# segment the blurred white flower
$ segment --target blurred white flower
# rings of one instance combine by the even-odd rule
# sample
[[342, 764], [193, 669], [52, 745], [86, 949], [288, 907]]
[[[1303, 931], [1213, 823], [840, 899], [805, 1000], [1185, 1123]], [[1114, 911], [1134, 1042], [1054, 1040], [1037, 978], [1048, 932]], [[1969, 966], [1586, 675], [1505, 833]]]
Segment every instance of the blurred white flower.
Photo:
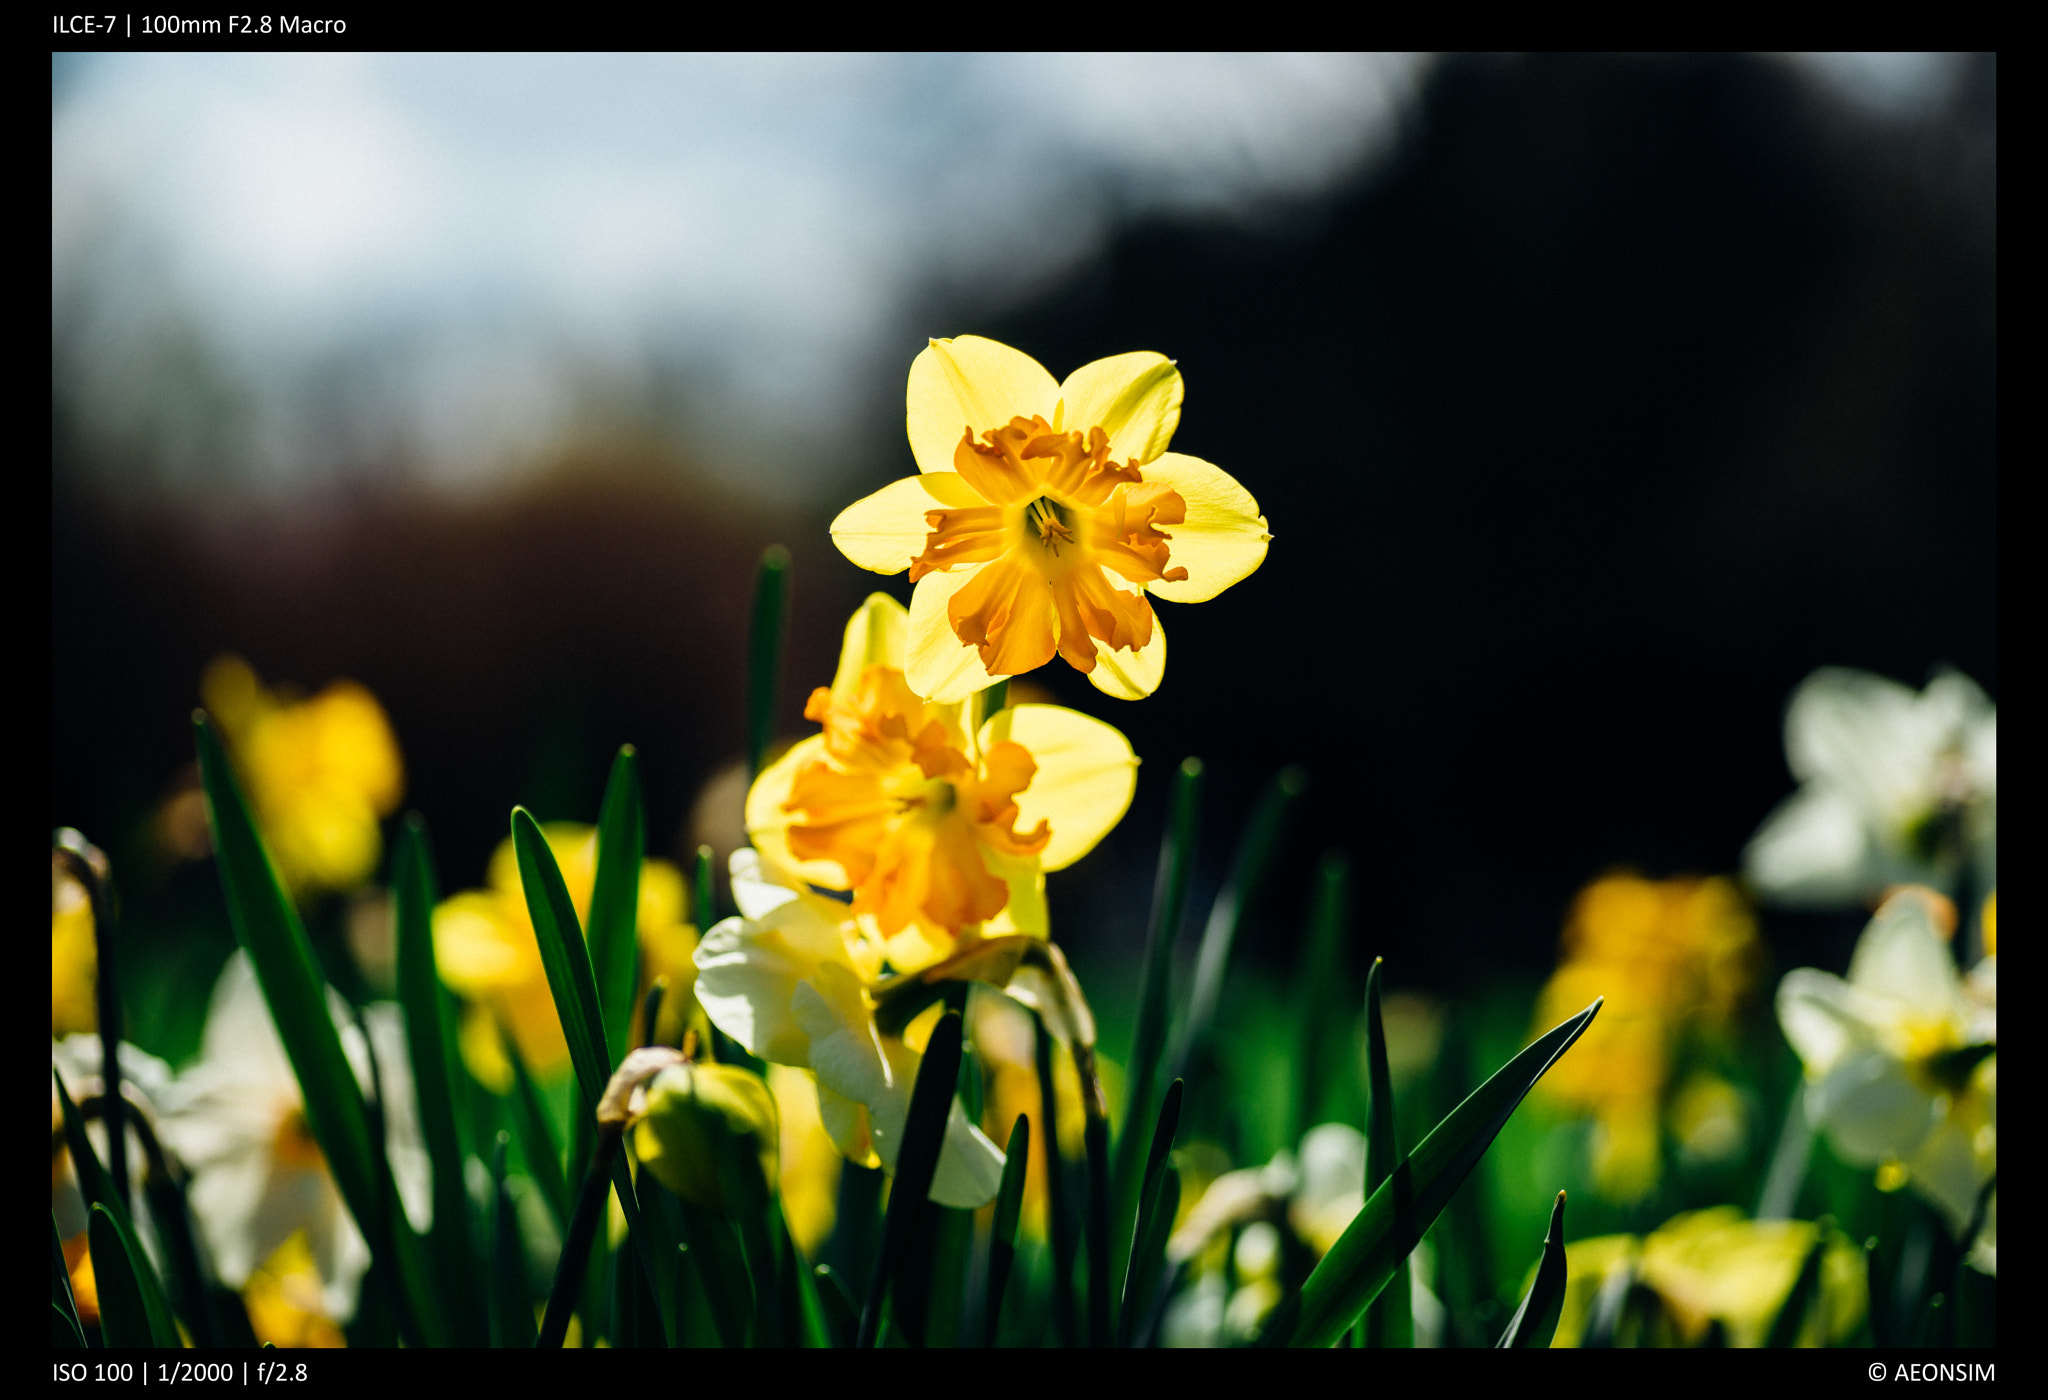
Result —
[[[870, 991], [881, 970], [881, 949], [861, 935], [847, 905], [809, 892], [774, 872], [755, 850], [743, 847], [731, 856], [732, 894], [742, 913], [713, 927], [696, 948], [697, 998], [711, 1021], [750, 1052], [773, 1063], [811, 1069], [816, 1077], [821, 1121], [836, 1145], [852, 1161], [894, 1171], [921, 1054], [901, 1037], [880, 1032]], [[1004, 1164], [1003, 1153], [965, 1115], [956, 1099], [930, 1194], [941, 1205], [974, 1209], [994, 1199]]]
[[[74, 1102], [102, 1093], [103, 1047], [98, 1035], [78, 1032], [52, 1044], [52, 1064]], [[171, 1071], [165, 1062], [123, 1041], [117, 1049], [130, 1114], [138, 1112], [133, 1103], [137, 1094], [151, 1103], [158, 1102], [171, 1081]], [[88, 1228], [87, 1209], [69, 1153], [62, 1150], [53, 1164], [52, 1210], [61, 1236], [68, 1239]], [[126, 1158], [132, 1183], [143, 1181], [147, 1159], [144, 1145], [131, 1119], [126, 1135]], [[157, 1254], [157, 1242], [144, 1194], [138, 1189], [131, 1192], [131, 1207], [146, 1247]], [[108, 1163], [109, 1141], [103, 1119], [96, 1116], [86, 1123], [86, 1133], [102, 1166]], [[61, 1143], [62, 1119], [52, 1086], [52, 1140]]]
[[[322, 1301], [330, 1317], [342, 1321], [353, 1314], [371, 1251], [349, 1212], [307, 1125], [301, 1093], [246, 954], [238, 951], [229, 958], [213, 994], [199, 1058], [164, 1091], [160, 1123], [163, 1139], [191, 1171], [188, 1204], [220, 1281], [236, 1290], [297, 1231], [303, 1230], [322, 1284]], [[342, 999], [329, 989], [330, 1009], [346, 1055], [367, 1095], [370, 1090], [373, 1046], [390, 1162], [402, 1202], [416, 1228], [426, 1229], [431, 1213], [431, 1170], [422, 1142], [400, 1008], [392, 1003], [372, 1004], [361, 1013], [370, 1044]]]
[[1788, 764], [1801, 786], [1768, 817], [1745, 850], [1745, 872], [1759, 893], [1782, 904], [1816, 907], [1844, 906], [1870, 900], [1894, 884], [1923, 882], [1952, 894], [1967, 862], [1982, 892], [1996, 884], [1996, 709], [1976, 684], [1958, 672], [1944, 670], [1921, 692], [1861, 671], [1827, 667], [1802, 682], [1788, 706], [1785, 733]]
[[[1946, 902], [1926, 889], [1908, 888], [1889, 897], [1865, 931], [1851, 960], [1848, 980], [1809, 967], [1789, 971], [1778, 988], [1777, 1009], [1782, 1028], [1806, 1068], [1806, 1115], [1846, 1162], [1879, 1167], [1881, 1186], [1910, 1185], [1937, 1208], [1958, 1236], [1967, 1228], [1980, 1190], [1997, 1169], [1995, 957], [1986, 958], [1966, 981], [1955, 968], [1941, 923], [1953, 921]], [[1972, 1258], [1995, 1273], [1995, 1225], [1988, 1221]]]

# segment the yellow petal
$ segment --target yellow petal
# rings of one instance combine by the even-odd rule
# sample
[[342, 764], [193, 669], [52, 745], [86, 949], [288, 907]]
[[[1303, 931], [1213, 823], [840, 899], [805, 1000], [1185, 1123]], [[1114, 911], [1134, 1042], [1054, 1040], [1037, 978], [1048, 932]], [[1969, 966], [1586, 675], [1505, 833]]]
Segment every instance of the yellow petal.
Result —
[[908, 381], [906, 423], [913, 455], [923, 473], [951, 473], [955, 450], [968, 429], [975, 435], [1006, 424], [1013, 417], [1039, 415], [1051, 420], [1061, 387], [1039, 363], [1021, 352], [983, 337], [965, 336], [950, 340], [935, 339], [914, 359]]
[[903, 668], [908, 614], [902, 605], [886, 595], [877, 593], [870, 595], [850, 619], [844, 633], [842, 649], [831, 687], [834, 696], [851, 700], [856, 690], [860, 675], [867, 666], [879, 664], [899, 671]]
[[1087, 434], [1091, 427], [1101, 426], [1109, 436], [1111, 460], [1121, 463], [1134, 459], [1143, 466], [1163, 454], [1178, 423], [1184, 392], [1183, 380], [1173, 362], [1154, 352], [1132, 352], [1095, 361], [1072, 373], [1061, 387], [1060, 430]]
[[791, 850], [786, 834], [793, 815], [783, 810], [782, 803], [789, 797], [796, 774], [826, 755], [823, 735], [814, 735], [793, 746], [783, 757], [762, 772], [748, 791], [745, 813], [750, 842], [768, 864], [798, 879], [830, 888], [845, 888], [847, 875], [835, 860], [799, 860]]
[[[1135, 653], [1129, 650], [1112, 650], [1097, 640], [1097, 665], [1087, 676], [1098, 690], [1119, 699], [1135, 700], [1153, 694], [1162, 680], [1166, 657], [1165, 633], [1162, 621], [1155, 615], [1150, 642]], [[1112, 584], [1120, 581], [1112, 576]]]
[[1186, 503], [1186, 520], [1171, 527], [1170, 563], [1188, 569], [1188, 578], [1180, 582], [1154, 581], [1146, 586], [1152, 596], [1178, 603], [1204, 602], [1256, 570], [1264, 560], [1271, 535], [1254, 498], [1234, 478], [1205, 460], [1170, 452], [1144, 468], [1145, 480], [1167, 483]]
[[1051, 828], [1050, 840], [1038, 861], [1045, 871], [1064, 869], [1085, 854], [1120, 820], [1132, 800], [1138, 760], [1125, 736], [1113, 726], [1064, 707], [1027, 703], [1001, 711], [984, 726], [982, 741], [985, 746], [1006, 740], [1024, 745], [1038, 765], [1029, 786], [1017, 794], [1019, 830], [1032, 830], [1042, 818]]
[[916, 586], [909, 612], [906, 681], [914, 692], [935, 704], [957, 704], [994, 682], [981, 663], [976, 646], [961, 642], [952, 629], [947, 610], [952, 596], [973, 579], [981, 566], [925, 575]]
[[832, 538], [847, 558], [861, 567], [880, 573], [897, 573], [908, 568], [912, 559], [924, 551], [930, 530], [924, 513], [947, 506], [962, 508], [986, 504], [957, 474], [949, 471], [926, 477], [903, 478], [854, 503], [837, 516], [830, 527]]

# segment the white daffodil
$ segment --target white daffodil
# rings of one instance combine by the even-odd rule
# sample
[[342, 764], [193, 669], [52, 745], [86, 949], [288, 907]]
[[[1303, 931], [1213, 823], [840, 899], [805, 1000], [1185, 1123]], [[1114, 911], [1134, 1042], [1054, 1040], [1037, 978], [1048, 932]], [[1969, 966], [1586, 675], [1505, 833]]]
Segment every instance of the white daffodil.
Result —
[[[212, 996], [199, 1059], [165, 1091], [159, 1123], [165, 1141], [191, 1171], [187, 1201], [220, 1280], [236, 1290], [292, 1236], [303, 1229], [322, 1283], [323, 1304], [334, 1319], [351, 1317], [371, 1254], [306, 1123], [302, 1095], [246, 954], [231, 955]], [[346, 1055], [366, 1093], [372, 1088], [372, 1048], [391, 1165], [401, 1199], [416, 1228], [426, 1229], [431, 1213], [431, 1171], [422, 1142], [400, 1008], [387, 1002], [363, 1008], [369, 1044], [343, 1000], [329, 989], [330, 1008]]]
[[[881, 975], [880, 946], [863, 936], [847, 905], [807, 891], [773, 871], [754, 849], [742, 848], [731, 857], [732, 889], [741, 914], [715, 925], [696, 949], [698, 1002], [718, 1027], [763, 1060], [814, 1071], [822, 1123], [839, 1150], [855, 1162], [895, 1169], [921, 1054], [899, 1038], [878, 1029], [871, 991]], [[1004, 1163], [1002, 1151], [967, 1119], [956, 1098], [951, 1106], [945, 1142], [930, 1192], [932, 1201], [958, 1208], [979, 1207], [995, 1197]]]
[[[103, 1047], [98, 1035], [78, 1032], [52, 1044], [52, 1065], [74, 1103], [102, 1093]], [[52, 1136], [60, 1145], [60, 1160], [53, 1162], [53, 1212], [60, 1235], [66, 1240], [88, 1228], [87, 1208], [69, 1152], [61, 1150], [62, 1119], [52, 1086]], [[131, 1115], [138, 1112], [134, 1102], [138, 1096], [152, 1104], [159, 1101], [172, 1080], [167, 1063], [123, 1041], [117, 1048], [121, 1074], [128, 1092], [123, 1098]], [[132, 1119], [125, 1135], [126, 1155], [131, 1182], [140, 1183], [146, 1170], [146, 1150]], [[146, 1246], [157, 1253], [157, 1241], [144, 1194], [136, 1189], [130, 1203]], [[108, 1164], [109, 1140], [103, 1119], [97, 1116], [86, 1123], [86, 1133], [102, 1166]]]
[[1939, 672], [1923, 693], [1861, 671], [1828, 667], [1813, 674], [1794, 692], [1784, 724], [1788, 764], [1801, 786], [1766, 819], [1745, 852], [1745, 872], [1759, 892], [1784, 904], [1814, 907], [1845, 906], [1872, 898], [1896, 883], [1925, 883], [1951, 892], [1967, 861], [1982, 891], [1996, 884], [1996, 710], [1978, 685], [1956, 671]]
[[[1812, 968], [1794, 969], [1781, 981], [1776, 998], [1780, 1023], [1806, 1068], [1805, 1114], [1847, 1162], [1879, 1167], [1883, 1183], [1908, 1183], [1937, 1208], [1959, 1236], [1968, 1226], [1980, 1189], [1997, 1171], [1995, 960], [1987, 958], [1966, 982], [1955, 969], [1940, 923], [1948, 917], [1946, 903], [1930, 891], [1911, 887], [1888, 898], [1861, 937], [1846, 980]], [[1995, 1273], [1995, 1230], [1987, 1224], [1973, 1258]]]

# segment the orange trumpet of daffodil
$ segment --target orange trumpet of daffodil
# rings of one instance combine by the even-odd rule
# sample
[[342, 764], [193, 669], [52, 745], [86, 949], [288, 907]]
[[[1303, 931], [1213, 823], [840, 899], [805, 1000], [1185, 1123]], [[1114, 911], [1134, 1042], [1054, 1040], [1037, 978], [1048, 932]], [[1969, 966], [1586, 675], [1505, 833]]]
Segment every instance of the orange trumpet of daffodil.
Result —
[[1271, 537], [1255, 500], [1236, 480], [1203, 459], [1165, 451], [1179, 420], [1184, 385], [1175, 364], [1155, 352], [1128, 353], [1093, 362], [1059, 383], [1032, 358], [992, 340], [968, 336], [931, 342], [912, 364], [907, 397], [907, 431], [920, 475], [895, 482], [843, 511], [830, 530], [850, 560], [877, 573], [910, 572], [914, 593], [905, 674], [909, 689], [937, 704], [958, 703], [1000, 678], [1031, 671], [1059, 654], [1104, 692], [1127, 700], [1153, 693], [1163, 676], [1166, 640], [1150, 601], [1203, 602], [1257, 569]]
[[1129, 807], [1137, 761], [1123, 735], [1111, 726], [1059, 706], [1027, 704], [1005, 709], [975, 725], [971, 705], [927, 703], [910, 690], [901, 670], [911, 620], [901, 605], [877, 593], [850, 620], [833, 685], [813, 692], [806, 714], [824, 727], [763, 772], [748, 794], [747, 823], [752, 843], [768, 861], [811, 885], [852, 892], [851, 913], [880, 940], [898, 971], [923, 968], [949, 955], [962, 931], [1045, 933], [1043, 873], [1070, 865], [1095, 845]]

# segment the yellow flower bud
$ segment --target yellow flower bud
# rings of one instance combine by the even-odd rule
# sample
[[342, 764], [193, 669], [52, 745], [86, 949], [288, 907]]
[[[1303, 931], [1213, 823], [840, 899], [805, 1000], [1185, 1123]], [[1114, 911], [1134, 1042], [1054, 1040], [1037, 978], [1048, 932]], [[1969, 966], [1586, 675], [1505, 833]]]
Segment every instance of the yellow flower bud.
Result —
[[647, 1086], [644, 1112], [635, 1128], [633, 1143], [643, 1165], [678, 1196], [699, 1205], [735, 1210], [761, 1209], [777, 1172], [778, 1126], [774, 1098], [764, 1080], [744, 1069], [718, 1064], [676, 1064], [662, 1071]]

